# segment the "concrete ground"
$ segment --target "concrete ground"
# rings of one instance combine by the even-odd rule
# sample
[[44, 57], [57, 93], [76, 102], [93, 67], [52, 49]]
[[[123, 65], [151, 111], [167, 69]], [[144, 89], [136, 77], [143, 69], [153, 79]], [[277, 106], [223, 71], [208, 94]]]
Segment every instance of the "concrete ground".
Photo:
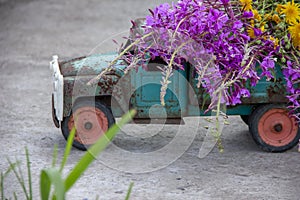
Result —
[[[95, 199], [98, 195], [100, 199], [124, 199], [130, 182], [134, 182], [131, 199], [292, 199], [299, 200], [300, 178], [300, 155], [295, 148], [283, 153], [267, 153], [260, 150], [251, 138], [247, 127], [238, 116], [230, 117], [230, 124], [224, 128], [222, 137], [225, 150], [221, 155], [216, 148], [203, 159], [197, 157], [198, 153], [206, 132], [204, 126], [206, 122], [203, 118], [186, 118], [187, 124], [181, 127], [169, 125], [127, 125], [122, 131], [131, 131], [137, 135], [142, 133], [143, 137], [129, 137], [121, 133], [114, 141], [115, 147], [125, 150], [124, 156], [112, 145], [95, 161], [68, 193], [66, 199]], [[83, 1], [75, 0], [0, 0], [0, 108], [0, 143], [1, 147], [0, 156], [0, 171], [4, 171], [9, 167], [6, 158], [21, 160], [21, 166], [25, 166], [25, 146], [29, 149], [33, 173], [33, 185], [34, 199], [39, 199], [39, 179], [40, 169], [50, 167], [54, 143], [58, 145], [58, 157], [61, 158], [65, 147], [65, 141], [59, 129], [55, 128], [51, 118], [51, 72], [48, 65], [52, 55], [57, 54], [63, 58], [72, 58], [96, 52], [114, 51], [116, 47], [111, 40], [111, 35], [126, 36], [126, 32], [130, 26], [130, 20], [140, 17], [144, 17], [148, 13], [147, 9], [164, 2], [156, 0], [145, 1], [137, 0], [116, 1], [100, 0], [87, 0]], [[5, 194], [6, 198], [13, 198], [13, 190], [17, 193], [20, 199], [24, 199], [21, 189], [18, 185], [15, 177], [11, 173], [4, 181]], [[65, 169], [65, 174], [71, 169], [84, 152], [72, 148], [71, 154]], [[150, 154], [158, 149], [173, 145], [162, 154]], [[181, 136], [177, 143], [172, 143], [176, 138], [177, 133]], [[147, 133], [152, 136], [147, 138]]]

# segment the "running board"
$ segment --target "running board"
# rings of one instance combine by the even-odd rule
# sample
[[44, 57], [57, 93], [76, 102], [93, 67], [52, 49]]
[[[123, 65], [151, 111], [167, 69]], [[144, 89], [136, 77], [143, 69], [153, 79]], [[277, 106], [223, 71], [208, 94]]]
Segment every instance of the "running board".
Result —
[[167, 124], [180, 125], [184, 125], [185, 123], [183, 119], [181, 118], [173, 118], [161, 119], [157, 119], [141, 118], [143, 119], [138, 118], [134, 118], [132, 122], [129, 123], [144, 124]]

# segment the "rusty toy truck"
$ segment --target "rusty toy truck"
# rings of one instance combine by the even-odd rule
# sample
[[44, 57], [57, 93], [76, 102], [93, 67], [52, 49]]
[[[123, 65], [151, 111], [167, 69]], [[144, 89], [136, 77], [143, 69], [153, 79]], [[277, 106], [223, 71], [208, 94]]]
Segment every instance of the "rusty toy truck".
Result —
[[[53, 72], [53, 88], [52, 99], [53, 119], [56, 126], [61, 128], [63, 136], [67, 139], [70, 132], [76, 121], [76, 133], [73, 146], [84, 151], [87, 146], [93, 144], [109, 127], [115, 123], [115, 118], [120, 116], [130, 108], [134, 108], [138, 111], [134, 119], [147, 123], [150, 118], [166, 118], [175, 121], [187, 116], [200, 116], [205, 114], [202, 106], [205, 99], [205, 91], [197, 86], [193, 67], [187, 66], [185, 71], [179, 70], [173, 76], [165, 97], [165, 107], [155, 106], [160, 104], [160, 89], [161, 71], [152, 63], [161, 63], [157, 60], [149, 61], [147, 70], [141, 68], [137, 71], [133, 70], [125, 74], [124, 70], [128, 64], [121, 59], [115, 64], [114, 69], [93, 84], [86, 84], [92, 79], [103, 71], [113, 59], [117, 57], [117, 52], [107, 54], [97, 54], [73, 59], [66, 61], [59, 61], [57, 56], [53, 56], [50, 66]], [[244, 122], [249, 126], [249, 130], [254, 140], [264, 151], [279, 152], [285, 151], [295, 146], [300, 138], [300, 129], [294, 118], [290, 117], [289, 112], [286, 107], [287, 103], [285, 81], [280, 68], [276, 68], [276, 81], [260, 80], [256, 87], [250, 87], [251, 98], [243, 98], [242, 104], [227, 108], [226, 115], [240, 115]]]

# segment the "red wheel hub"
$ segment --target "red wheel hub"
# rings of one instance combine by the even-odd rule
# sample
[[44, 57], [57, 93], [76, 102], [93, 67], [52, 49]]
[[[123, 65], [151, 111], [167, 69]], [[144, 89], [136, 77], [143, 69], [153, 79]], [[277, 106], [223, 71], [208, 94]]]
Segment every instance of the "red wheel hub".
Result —
[[90, 145], [95, 143], [108, 129], [108, 120], [106, 116], [101, 110], [94, 107], [81, 107], [76, 110], [70, 118], [68, 124], [69, 132], [75, 124], [76, 130], [76, 132], [74, 140], [75, 140], [85, 145]]
[[293, 141], [293, 140], [296, 136], [299, 128], [294, 118], [290, 116], [289, 115], [287, 110], [278, 108], [273, 109], [267, 111], [267, 112], [263, 114], [259, 121], [258, 128], [258, 133], [262, 140], [266, 143], [273, 146], [278, 146], [278, 147], [286, 145]]

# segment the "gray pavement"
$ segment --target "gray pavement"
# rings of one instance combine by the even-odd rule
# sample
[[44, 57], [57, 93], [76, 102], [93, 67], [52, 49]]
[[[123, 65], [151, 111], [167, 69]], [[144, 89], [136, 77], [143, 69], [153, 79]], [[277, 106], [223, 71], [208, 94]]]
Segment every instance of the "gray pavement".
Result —
[[[59, 158], [61, 158], [65, 147], [65, 142], [59, 129], [55, 128], [51, 118], [51, 72], [48, 65], [52, 55], [57, 54], [62, 58], [70, 58], [89, 54], [93, 52], [115, 51], [116, 47], [111, 41], [112, 35], [123, 35], [131, 25], [129, 20], [144, 16], [148, 14], [147, 10], [164, 1], [118, 0], [113, 1], [103, 0], [88, 0], [84, 1], [72, 0], [61, 1], [57, 0], [20, 0], [16, 1], [0, 0], [0, 7], [0, 128], [0, 170], [4, 171], [9, 167], [5, 157], [20, 159], [25, 166], [25, 151], [23, 147], [27, 146], [30, 152], [33, 172], [33, 190], [35, 199], [39, 199], [39, 176], [40, 170], [51, 165], [52, 152], [54, 144], [58, 145]], [[221, 155], [216, 148], [206, 157], [202, 159], [197, 158], [199, 149], [206, 133], [204, 126], [206, 122], [203, 118], [189, 118], [185, 120], [189, 122], [181, 132], [187, 135], [186, 139], [192, 139], [188, 136], [197, 132], [192, 144], [179, 158], [168, 164], [158, 167], [154, 164], [168, 158], [175, 153], [176, 147], [163, 157], [149, 157], [150, 169], [147, 173], [136, 173], [125, 166], [129, 165], [138, 170], [144, 164], [140, 160], [131, 158], [127, 160], [116, 154], [112, 148], [108, 148], [103, 156], [93, 163], [87, 171], [69, 192], [66, 199], [95, 199], [98, 194], [100, 199], [124, 199], [130, 182], [134, 182], [131, 199], [283, 199], [299, 199], [300, 177], [300, 155], [295, 148], [287, 152], [275, 154], [263, 152], [256, 145], [248, 132], [248, 127], [240, 120], [238, 116], [230, 117], [230, 124], [224, 128], [222, 136], [225, 152]], [[141, 153], [162, 147], [172, 141], [179, 129], [175, 126], [165, 126], [127, 125], [126, 129], [131, 130], [137, 134], [158, 131], [152, 137], [141, 139], [133, 139], [120, 134], [113, 142], [129, 152]], [[16, 178], [9, 174], [4, 185], [7, 198], [13, 198], [13, 191], [17, 192], [19, 199], [24, 199], [20, 188], [16, 183]], [[64, 173], [68, 172], [84, 152], [72, 149], [71, 154]], [[103, 158], [109, 159], [104, 155], [111, 155], [109, 162], [115, 161], [113, 166]]]

